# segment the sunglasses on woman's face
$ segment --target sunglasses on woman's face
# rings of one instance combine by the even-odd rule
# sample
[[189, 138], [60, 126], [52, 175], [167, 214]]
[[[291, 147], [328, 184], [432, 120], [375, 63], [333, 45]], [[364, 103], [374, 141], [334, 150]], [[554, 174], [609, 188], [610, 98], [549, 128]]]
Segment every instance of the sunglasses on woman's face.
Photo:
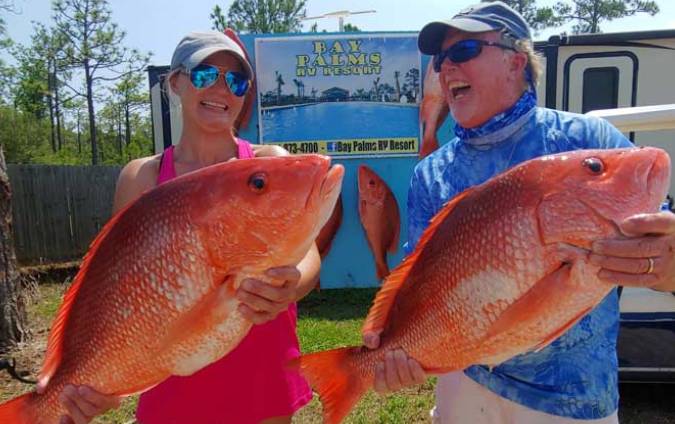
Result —
[[206, 64], [198, 64], [191, 71], [187, 72], [194, 87], [198, 89], [202, 89], [207, 88], [215, 84], [219, 76], [223, 74], [225, 82], [233, 94], [238, 97], [244, 96], [249, 87], [249, 81], [246, 75], [242, 73], [234, 71], [224, 71], [214, 65]]
[[462, 40], [452, 45], [448, 48], [435, 55], [433, 59], [434, 71], [440, 72], [442, 63], [447, 59], [456, 64], [466, 62], [480, 55], [482, 51], [483, 46], [491, 46], [515, 51], [515, 47], [504, 44], [481, 40], [468, 39], [466, 40]]

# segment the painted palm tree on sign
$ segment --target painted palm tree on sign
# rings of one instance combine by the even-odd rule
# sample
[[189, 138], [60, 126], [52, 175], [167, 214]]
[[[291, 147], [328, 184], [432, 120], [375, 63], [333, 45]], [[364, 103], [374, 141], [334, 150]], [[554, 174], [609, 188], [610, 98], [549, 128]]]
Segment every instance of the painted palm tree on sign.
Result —
[[400, 73], [399, 71], [395, 71], [394, 73], [395, 83], [396, 95], [394, 100], [397, 101], [399, 101], [401, 97], [401, 89], [399, 79]]
[[293, 83], [295, 84], [297, 91], [297, 95], [299, 99], [304, 98], [304, 83], [301, 81], [297, 79], [293, 79]]
[[373, 94], [374, 100], [378, 100], [379, 96], [379, 85], [380, 77], [377, 77], [373, 82], [374, 90]]
[[275, 71], [276, 80], [277, 84], [277, 104], [281, 104], [281, 86], [285, 84], [282, 75], [279, 71]]

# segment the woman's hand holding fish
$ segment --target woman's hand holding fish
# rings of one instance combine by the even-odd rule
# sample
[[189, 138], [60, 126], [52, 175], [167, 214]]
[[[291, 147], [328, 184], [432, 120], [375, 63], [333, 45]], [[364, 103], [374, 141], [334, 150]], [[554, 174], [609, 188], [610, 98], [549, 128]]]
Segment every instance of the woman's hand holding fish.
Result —
[[241, 285], [236, 294], [237, 298], [243, 303], [239, 305], [239, 310], [244, 317], [256, 324], [262, 324], [276, 318], [277, 315], [288, 308], [290, 304], [297, 300], [297, 289], [301, 276], [301, 271], [296, 267], [289, 266], [275, 268], [268, 270], [267, 274], [271, 279], [285, 281], [281, 286], [276, 286], [257, 279], [246, 279], [242, 281]]
[[69, 385], [65, 387], [58, 399], [68, 411], [68, 416], [61, 417], [60, 424], [84, 424], [88, 423], [95, 417], [111, 409], [119, 407], [121, 401], [120, 397], [113, 395], [108, 395], [98, 392], [87, 386], [81, 386], [77, 387]]
[[661, 212], [652, 214], [641, 214], [630, 217], [619, 224], [621, 231], [630, 238], [624, 239], [613, 239], [598, 241], [593, 244], [590, 262], [602, 268], [598, 275], [603, 280], [624, 286], [647, 287], [664, 291], [675, 291], [675, 214], [668, 212]]

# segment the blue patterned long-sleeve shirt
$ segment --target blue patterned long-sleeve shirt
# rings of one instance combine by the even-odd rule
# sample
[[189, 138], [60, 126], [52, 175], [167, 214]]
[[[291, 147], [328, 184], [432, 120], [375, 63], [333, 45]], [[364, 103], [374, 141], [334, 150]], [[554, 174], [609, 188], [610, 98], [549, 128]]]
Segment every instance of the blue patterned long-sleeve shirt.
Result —
[[[408, 239], [405, 247], [408, 254], [412, 251], [431, 218], [453, 197], [465, 189], [481, 183], [510, 167], [526, 160], [548, 154], [581, 149], [630, 147], [632, 143], [606, 121], [592, 117], [535, 107], [508, 126], [480, 137], [462, 140], [455, 138], [418, 163], [413, 173], [408, 196]], [[579, 419], [592, 419], [605, 417], [617, 410], [618, 402], [616, 342], [619, 319], [618, 296], [615, 289], [589, 314], [558, 339], [543, 350], [515, 357], [490, 370], [484, 366], [474, 366], [465, 370], [466, 375], [497, 394], [527, 407], [555, 415]]]

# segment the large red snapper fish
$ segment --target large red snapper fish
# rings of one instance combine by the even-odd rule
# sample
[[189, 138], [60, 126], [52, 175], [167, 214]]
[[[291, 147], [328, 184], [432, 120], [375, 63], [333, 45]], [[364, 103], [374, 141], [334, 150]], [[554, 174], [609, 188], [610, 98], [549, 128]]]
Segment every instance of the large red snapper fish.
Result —
[[234, 293], [243, 279], [249, 277], [263, 278], [267, 268], [298, 263], [308, 250], [332, 211], [340, 191], [344, 169], [339, 165], [330, 168], [330, 158], [318, 155], [259, 158], [222, 163], [176, 178], [149, 191], [113, 217], [104, 227], [93, 243], [56, 316], [49, 336], [46, 358], [37, 383], [45, 389], [42, 395], [32, 391], [0, 406], [0, 423], [33, 424], [56, 424], [60, 415], [66, 412], [57, 399], [66, 384], [86, 384], [103, 393], [125, 395], [146, 391], [171, 375], [189, 375], [224, 356], [240, 342], [252, 326], [238, 311]]
[[339, 423], [373, 383], [375, 367], [389, 350], [402, 348], [428, 372], [441, 373], [464, 369], [473, 364], [497, 365], [519, 354], [542, 349], [565, 332], [598, 304], [614, 287], [597, 277], [598, 268], [588, 263], [587, 254], [594, 240], [621, 236], [617, 223], [634, 214], [656, 212], [666, 195], [670, 179], [670, 159], [663, 150], [653, 148], [608, 150], [584, 150], [533, 159], [460, 194], [448, 203], [432, 220], [413, 253], [389, 275], [377, 295], [364, 325], [363, 332], [380, 332], [382, 345], [376, 350], [350, 347], [304, 355], [299, 360], [300, 368], [322, 399], [326, 423]]
[[423, 138], [419, 153], [419, 158], [422, 159], [437, 149], [439, 145], [436, 133], [447, 117], [449, 112], [449, 108], [442, 90], [439, 75], [433, 68], [433, 60], [430, 60], [425, 74], [423, 94], [420, 110], [420, 121], [423, 125]]

